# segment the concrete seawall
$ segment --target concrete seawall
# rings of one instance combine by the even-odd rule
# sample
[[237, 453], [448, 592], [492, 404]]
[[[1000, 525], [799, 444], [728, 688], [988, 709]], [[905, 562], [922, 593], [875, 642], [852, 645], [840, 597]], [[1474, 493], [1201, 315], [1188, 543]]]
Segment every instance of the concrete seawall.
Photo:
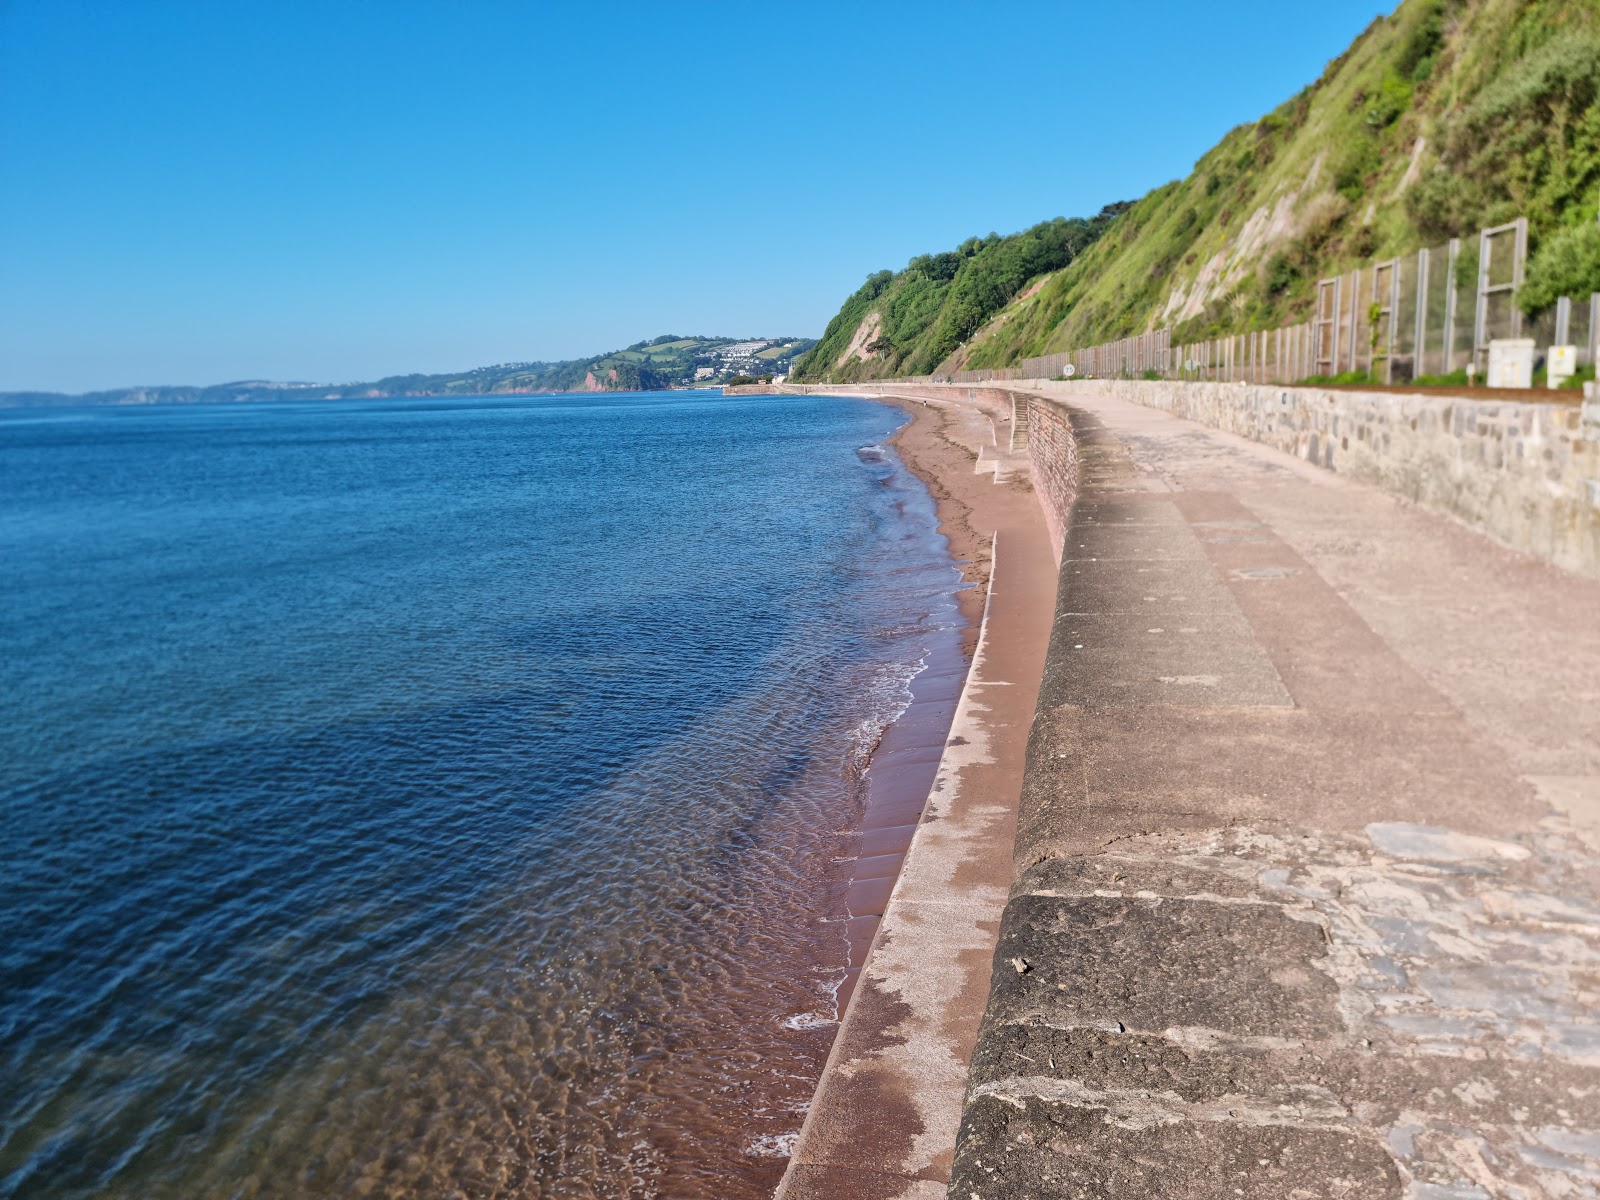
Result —
[[[1207, 384], [1207, 393], [1082, 384], [1029, 410], [1035, 494], [1065, 533], [1054, 628], [1029, 747], [1015, 853], [1016, 879], [1005, 909], [948, 1192], [955, 1200], [1021, 1200], [1045, 1196], [1444, 1200], [1595, 1195], [1600, 1173], [1600, 1036], [1593, 986], [1600, 950], [1600, 585], [1564, 574], [1335, 474], [1349, 438], [1348, 473], [1390, 484], [1401, 461], [1423, 473], [1410, 485], [1442, 508], [1548, 553], [1584, 561], [1588, 518], [1556, 494], [1591, 453], [1557, 413], [1432, 413], [1334, 399], [1326, 416], [1283, 417]], [[1216, 422], [1239, 421], [1259, 443], [1280, 438], [1291, 457], [1168, 415], [1191, 408]], [[1487, 503], [1490, 471], [1513, 473], [1519, 504]], [[1468, 438], [1494, 443], [1493, 427], [1523, 452], [1464, 454]], [[1428, 479], [1453, 461], [1454, 486]]]
[[[1059, 582], [1019, 799], [1011, 875], [976, 1040], [949, 1040], [919, 1082], [916, 1023], [870, 1022], [872, 1052], [841, 1049], [829, 1072], [856, 1082], [896, 1053], [918, 1118], [917, 1152], [868, 1174], [875, 1108], [824, 1080], [786, 1196], [1031, 1200], [1042, 1197], [1479, 1200], [1600, 1195], [1600, 598], [1595, 572], [1594, 434], [1576, 406], [1467, 401], [1305, 389], [1140, 383], [880, 384], [850, 392], [914, 398], [982, 414], [1000, 456], [1016, 398], [1026, 398], [1025, 470], [1048, 529]], [[875, 955], [906, 974], [899, 993], [936, 1018], [944, 1002], [909, 985], [938, 974], [938, 945], [889, 917]], [[972, 1045], [953, 1160], [935, 1144], [947, 1128], [948, 1052]], [[955, 826], [925, 846], [924, 875], [963, 848]]]
[[1058, 383], [1035, 381], [998, 385], [1067, 401], [1078, 395], [1109, 395], [1250, 439], [1444, 513], [1507, 545], [1591, 578], [1600, 578], [1600, 404], [1538, 399], [1534, 392], [1527, 401], [1249, 384], [1120, 380]]
[[971, 1058], [987, 996], [990, 958], [1012, 875], [1011, 860], [1026, 744], [1050, 629], [1056, 575], [1048, 531], [1027, 481], [1026, 457], [1013, 453], [1001, 429], [1010, 412], [1010, 397], [996, 393], [985, 405], [972, 404], [964, 392], [921, 401], [901, 394], [914, 421], [895, 439], [896, 449], [930, 486], [945, 530], [969, 580], [984, 588], [981, 628], [959, 703], [914, 832], [779, 1191], [780, 1200], [847, 1197], [857, 1200], [942, 1196], [949, 1176]]

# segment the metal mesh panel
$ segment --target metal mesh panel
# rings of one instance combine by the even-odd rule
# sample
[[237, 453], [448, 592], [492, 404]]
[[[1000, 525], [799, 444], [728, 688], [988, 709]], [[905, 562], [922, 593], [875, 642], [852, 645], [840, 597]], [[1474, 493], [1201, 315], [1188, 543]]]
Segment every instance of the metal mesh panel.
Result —
[[1572, 297], [1573, 303], [1569, 324], [1568, 341], [1577, 348], [1578, 363], [1593, 366], [1594, 317], [1593, 312], [1594, 306], [1590, 297]]
[[1512, 293], [1508, 291], [1488, 294], [1481, 297], [1482, 313], [1482, 327], [1480, 345], [1486, 348], [1490, 341], [1520, 336], [1518, 314], [1514, 307]]
[[1532, 318], [1525, 318], [1523, 335], [1532, 338], [1541, 349], [1555, 343], [1556, 331], [1556, 307], [1553, 306]]
[[1423, 263], [1422, 295], [1418, 323], [1416, 375], [1446, 374], [1451, 370], [1448, 340], [1449, 330], [1447, 322], [1451, 315], [1449, 299], [1452, 287], [1450, 246], [1446, 244], [1426, 250]]
[[1395, 310], [1391, 318], [1393, 337], [1390, 359], [1390, 381], [1396, 383], [1407, 382], [1418, 373], [1416, 366], [1416, 344], [1417, 314], [1419, 303], [1419, 263], [1417, 255], [1408, 255], [1396, 260], [1395, 271], [1397, 289]]

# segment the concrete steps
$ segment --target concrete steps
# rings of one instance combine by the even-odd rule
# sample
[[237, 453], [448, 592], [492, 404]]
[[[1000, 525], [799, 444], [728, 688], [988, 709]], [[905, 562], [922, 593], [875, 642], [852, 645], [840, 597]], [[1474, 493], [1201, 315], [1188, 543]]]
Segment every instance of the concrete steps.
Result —
[[1010, 449], [1012, 453], [1025, 452], [1028, 446], [1030, 401], [1028, 397], [1013, 395], [1012, 400], [1012, 417], [1010, 427]]

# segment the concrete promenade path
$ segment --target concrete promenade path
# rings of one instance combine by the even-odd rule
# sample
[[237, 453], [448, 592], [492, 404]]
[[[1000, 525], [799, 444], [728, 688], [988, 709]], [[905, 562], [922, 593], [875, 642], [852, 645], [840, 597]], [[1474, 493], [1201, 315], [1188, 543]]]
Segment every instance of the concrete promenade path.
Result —
[[1374, 489], [1233, 436], [1079, 388], [1067, 399], [1080, 451], [1080, 490], [1068, 524], [1051, 645], [1028, 751], [1015, 864], [948, 1193], [960, 1200], [1059, 1197], [1269, 1198], [1408, 1197], [1423, 1200], [1600, 1196], [1600, 583], [1580, 580]]

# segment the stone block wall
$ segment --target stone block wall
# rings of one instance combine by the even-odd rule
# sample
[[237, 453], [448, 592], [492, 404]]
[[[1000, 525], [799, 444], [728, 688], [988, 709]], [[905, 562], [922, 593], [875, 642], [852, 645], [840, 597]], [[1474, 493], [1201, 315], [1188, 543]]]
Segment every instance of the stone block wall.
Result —
[[1454, 517], [1514, 549], [1530, 553], [1584, 576], [1600, 578], [1600, 412], [1594, 404], [1493, 399], [1231, 383], [1099, 380], [1067, 383], [1029, 382], [1026, 389], [1065, 399], [1096, 390], [1270, 445], [1327, 469], [1367, 482]]
[[1034, 489], [1044, 514], [1057, 564], [1061, 561], [1065, 530], [1069, 514], [1078, 489], [1079, 455], [1066, 406], [1046, 398], [1031, 397], [1028, 410], [1028, 452]]

